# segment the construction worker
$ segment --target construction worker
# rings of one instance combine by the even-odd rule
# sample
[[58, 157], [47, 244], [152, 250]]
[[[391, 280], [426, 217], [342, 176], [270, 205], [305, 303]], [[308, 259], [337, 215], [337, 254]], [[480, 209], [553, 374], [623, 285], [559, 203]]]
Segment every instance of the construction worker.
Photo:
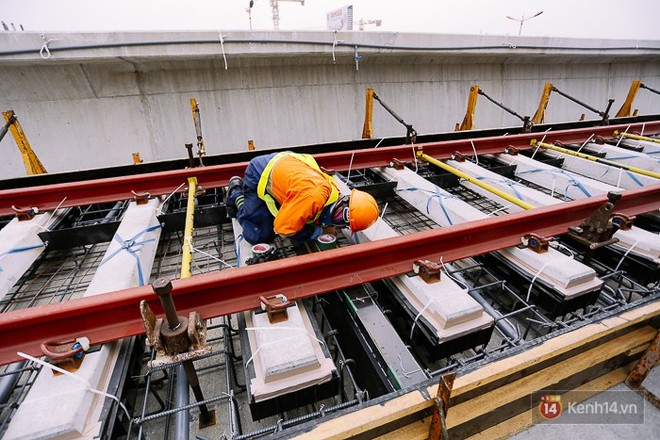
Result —
[[342, 196], [330, 176], [324, 173], [311, 155], [283, 152], [255, 157], [249, 163], [243, 179], [237, 176], [231, 178], [228, 186], [227, 209], [229, 216], [238, 220], [243, 229], [243, 237], [252, 244], [273, 242], [276, 233], [299, 242], [314, 240], [324, 233], [336, 234], [338, 228], [350, 226], [352, 232], [363, 230], [370, 226], [377, 220], [379, 213], [377, 204], [374, 198], [366, 192], [353, 189], [350, 196]]

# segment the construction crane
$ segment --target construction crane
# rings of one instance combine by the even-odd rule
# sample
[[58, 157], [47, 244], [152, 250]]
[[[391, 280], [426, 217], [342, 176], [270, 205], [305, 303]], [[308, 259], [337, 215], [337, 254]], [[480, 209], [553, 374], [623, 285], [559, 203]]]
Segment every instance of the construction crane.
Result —
[[32, 149], [18, 120], [18, 119], [13, 110], [9, 110], [2, 113], [7, 123], [0, 129], [0, 142], [9, 130], [12, 134], [20, 151], [26, 170], [27, 175], [43, 174], [47, 172], [45, 168]]
[[270, 4], [272, 11], [272, 17], [274, 28], [275, 30], [279, 30], [279, 2], [282, 1], [288, 1], [297, 2], [301, 4], [301, 6], [304, 6], [304, 0], [270, 0]]

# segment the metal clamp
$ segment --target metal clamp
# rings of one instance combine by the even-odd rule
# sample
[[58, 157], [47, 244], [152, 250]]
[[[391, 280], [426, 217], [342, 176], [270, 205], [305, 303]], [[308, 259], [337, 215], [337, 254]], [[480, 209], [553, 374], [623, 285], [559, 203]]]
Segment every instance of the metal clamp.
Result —
[[423, 279], [427, 284], [431, 284], [435, 283], [440, 282], [441, 278], [441, 273], [442, 265], [428, 260], [416, 260], [413, 264], [413, 271]]
[[403, 161], [396, 158], [393, 158], [390, 162], [389, 166], [395, 169], [396, 170], [400, 170], [398, 171], [405, 169], [406, 166], [411, 164], [411, 162], [409, 161]]
[[149, 199], [151, 196], [149, 192], [136, 192], [132, 190], [130, 191], [133, 195], [137, 205], [142, 205], [147, 204]]
[[19, 221], [31, 220], [35, 215], [39, 213], [39, 209], [35, 207], [27, 208], [22, 208], [12, 205], [11, 207], [15, 212], [15, 214]]
[[617, 243], [619, 240], [612, 235], [619, 229], [620, 224], [626, 225], [628, 222], [620, 213], [615, 223], [612, 219], [614, 205], [622, 196], [618, 193], [611, 192], [607, 194], [608, 201], [600, 207], [590, 216], [586, 219], [578, 226], [569, 227], [568, 235], [575, 240], [593, 250], [612, 244]]
[[636, 217], [634, 216], [631, 217], [621, 213], [613, 213], [611, 218], [611, 222], [616, 225], [617, 225], [619, 230], [630, 230]]
[[549, 239], [534, 233], [529, 233], [520, 238], [523, 245], [537, 253], [544, 253], [548, 251], [549, 245]]
[[466, 156], [462, 153], [458, 151], [455, 151], [455, 152], [451, 154], [450, 159], [459, 162], [465, 162], [466, 158]]
[[[43, 354], [48, 357], [51, 364], [56, 365], [68, 371], [75, 371], [79, 369], [84, 357], [85, 352], [89, 350], [90, 346], [90, 340], [85, 337], [75, 339], [73, 338], [62, 341], [44, 341], [40, 347]], [[53, 370], [53, 375], [62, 374]]]
[[184, 361], [193, 360], [211, 353], [212, 349], [206, 342], [207, 327], [198, 312], [189, 312], [188, 318], [177, 316], [172, 302], [170, 307], [172, 286], [170, 281], [160, 278], [153, 285], [154, 290], [160, 296], [165, 310], [167, 321], [162, 318], [157, 318], [145, 299], [140, 302], [140, 311], [149, 345], [156, 349], [156, 358], [149, 362], [149, 367], [153, 368]]
[[262, 304], [262, 307], [267, 313], [269, 321], [272, 324], [288, 320], [288, 314], [287, 310], [291, 303], [284, 295], [278, 294], [267, 297], [261, 296], [259, 298]]
[[510, 145], [504, 149], [504, 153], [507, 154], [512, 155], [516, 155], [519, 153], [519, 149], [512, 145]]

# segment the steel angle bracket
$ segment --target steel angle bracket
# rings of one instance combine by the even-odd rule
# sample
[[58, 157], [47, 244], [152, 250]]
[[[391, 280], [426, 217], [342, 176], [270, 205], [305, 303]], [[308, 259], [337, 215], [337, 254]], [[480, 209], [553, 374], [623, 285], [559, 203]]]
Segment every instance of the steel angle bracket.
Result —
[[611, 192], [607, 194], [608, 201], [601, 206], [578, 226], [569, 227], [568, 235], [575, 240], [592, 250], [598, 249], [618, 242], [619, 240], [612, 235], [622, 226], [627, 227], [631, 226], [632, 219], [622, 214], [617, 214], [616, 218], [613, 217], [614, 204], [622, 198], [620, 193]]

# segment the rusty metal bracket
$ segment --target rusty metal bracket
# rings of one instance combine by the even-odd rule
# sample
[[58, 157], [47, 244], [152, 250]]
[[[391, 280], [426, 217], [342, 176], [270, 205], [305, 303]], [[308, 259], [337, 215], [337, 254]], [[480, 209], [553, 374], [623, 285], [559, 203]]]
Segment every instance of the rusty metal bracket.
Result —
[[534, 233], [529, 234], [525, 234], [521, 239], [522, 244], [528, 248], [539, 254], [544, 253], [548, 251], [550, 239]]
[[[44, 341], [41, 345], [41, 350], [44, 355], [48, 357], [50, 363], [71, 372], [77, 371], [82, 364], [86, 352], [90, 347], [90, 343], [89, 339], [85, 337], [74, 339], [69, 339], [62, 341]], [[53, 375], [60, 375], [60, 372], [53, 370]]]
[[149, 192], [136, 192], [132, 190], [130, 191], [133, 195], [137, 205], [142, 205], [147, 204], [149, 199], [151, 196]]
[[411, 165], [413, 163], [410, 161], [405, 161], [395, 158], [393, 158], [390, 162], [390, 167], [394, 168], [394, 169], [399, 171], [404, 169], [407, 165]]
[[512, 145], [510, 145], [504, 149], [504, 153], [507, 154], [512, 155], [516, 155], [519, 153], [519, 149]]
[[[612, 221], [613, 209], [616, 202], [621, 199], [621, 194], [611, 192], [607, 194], [608, 200], [605, 204], [600, 206], [597, 210], [577, 227], [575, 226], [569, 227], [568, 235], [575, 240], [593, 250], [618, 242], [619, 240], [612, 235], [619, 229], [619, 224]], [[623, 222], [622, 218], [618, 218], [617, 222]]]
[[30, 220], [39, 212], [38, 208], [34, 207], [30, 208], [22, 208], [12, 205], [11, 207], [19, 221], [23, 221]]
[[642, 357], [632, 370], [625, 381], [628, 386], [637, 391], [647, 399], [651, 403], [658, 408], [660, 408], [660, 400], [657, 396], [645, 388], [642, 384], [650, 372], [657, 365], [660, 360], [660, 331], [655, 337]]
[[269, 322], [272, 324], [288, 320], [288, 315], [287, 308], [292, 304], [284, 295], [278, 294], [280, 295], [267, 296], [269, 297], [260, 296], [260, 300], [262, 304], [262, 308], [265, 309], [268, 315]]
[[428, 440], [446, 440], [449, 438], [446, 424], [446, 419], [450, 402], [451, 393], [456, 375], [454, 372], [441, 376], [439, 383], [438, 390], [435, 400], [435, 407], [431, 422]]
[[618, 230], [629, 230], [632, 228], [634, 220], [635, 220], [635, 216], [628, 216], [624, 214], [618, 213], [613, 213], [611, 218], [611, 222], [618, 226]]
[[190, 312], [189, 318], [179, 317], [179, 326], [171, 330], [163, 318], [157, 318], [145, 300], [140, 302], [140, 311], [145, 328], [148, 344], [156, 350], [156, 357], [148, 363], [149, 368], [157, 368], [184, 361], [197, 359], [212, 353], [212, 348], [206, 344], [207, 329], [198, 312]]
[[166, 319], [157, 319], [146, 301], [141, 301], [140, 309], [149, 344], [157, 350], [156, 358], [148, 363], [149, 368], [155, 368], [181, 362], [189, 385], [193, 391], [200, 410], [199, 427], [200, 429], [216, 424], [215, 410], [209, 410], [204, 402], [204, 398], [193, 362], [193, 360], [212, 352], [211, 348], [206, 343], [206, 326], [197, 312], [191, 311], [188, 318], [178, 316], [171, 294], [172, 284], [168, 278], [159, 278], [152, 285], [153, 291], [158, 295], [165, 314]]
[[328, 168], [321, 166], [320, 167], [321, 171], [326, 174], [330, 176], [333, 176], [335, 173], [336, 175], [336, 170]]
[[460, 152], [457, 151], [453, 153], [452, 154], [450, 158], [450, 159], [459, 162], [465, 162], [466, 160], [466, 156]]
[[442, 265], [438, 263], [433, 262], [429, 260], [416, 260], [413, 264], [413, 271], [423, 279], [427, 284], [431, 284], [435, 283], [440, 282], [441, 278], [441, 273]]

